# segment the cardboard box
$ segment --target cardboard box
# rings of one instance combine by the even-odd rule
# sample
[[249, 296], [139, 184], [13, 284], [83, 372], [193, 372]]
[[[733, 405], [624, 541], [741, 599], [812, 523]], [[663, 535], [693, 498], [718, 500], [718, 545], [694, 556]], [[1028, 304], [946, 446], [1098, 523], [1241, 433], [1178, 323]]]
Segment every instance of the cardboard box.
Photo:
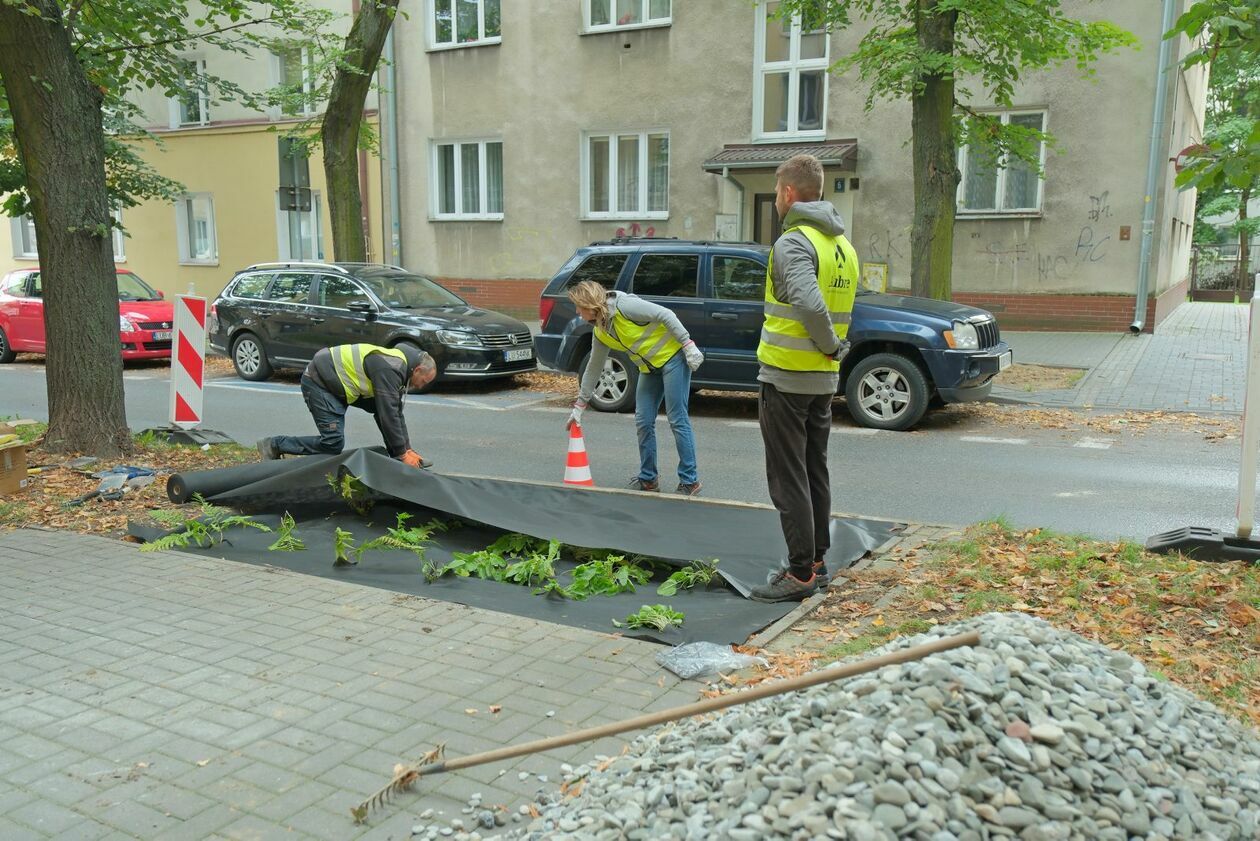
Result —
[[28, 482], [26, 450], [28, 445], [22, 443], [16, 443], [0, 448], [0, 497], [8, 496], [17, 494], [27, 486]]

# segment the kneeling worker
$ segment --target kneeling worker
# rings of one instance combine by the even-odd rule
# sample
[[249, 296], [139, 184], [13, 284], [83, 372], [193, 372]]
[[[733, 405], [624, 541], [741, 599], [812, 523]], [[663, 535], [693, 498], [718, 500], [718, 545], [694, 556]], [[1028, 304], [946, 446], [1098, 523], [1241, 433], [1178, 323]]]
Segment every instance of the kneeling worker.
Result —
[[344, 448], [345, 412], [353, 404], [373, 415], [391, 457], [400, 459], [410, 467], [428, 467], [432, 465], [411, 448], [403, 414], [405, 396], [409, 388], [423, 388], [436, 377], [436, 364], [429, 354], [409, 345], [387, 348], [369, 344], [351, 344], [322, 349], [316, 353], [301, 378], [301, 391], [319, 434], [315, 436], [277, 436], [259, 440], [257, 447], [264, 459], [277, 459], [283, 454], [308, 455], [339, 454]]

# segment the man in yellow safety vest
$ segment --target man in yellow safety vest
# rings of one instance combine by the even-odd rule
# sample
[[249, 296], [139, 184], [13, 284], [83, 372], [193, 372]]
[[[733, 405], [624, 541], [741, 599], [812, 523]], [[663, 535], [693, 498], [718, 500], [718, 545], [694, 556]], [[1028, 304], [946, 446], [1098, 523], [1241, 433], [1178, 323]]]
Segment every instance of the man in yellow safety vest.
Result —
[[757, 601], [772, 602], [803, 599], [831, 581], [824, 559], [830, 547], [830, 494], [827, 450], [831, 426], [831, 403], [838, 389], [840, 364], [849, 346], [846, 340], [859, 274], [857, 254], [844, 235], [844, 222], [830, 202], [822, 201], [823, 167], [816, 157], [798, 154], [776, 170], [776, 207], [785, 230], [772, 249], [765, 287], [764, 322], [757, 355], [760, 363], [759, 422], [765, 447], [769, 492], [780, 516], [787, 549], [786, 563], [771, 571], [765, 584], [753, 587], [749, 596]]
[[277, 459], [283, 454], [308, 455], [339, 454], [344, 448], [345, 413], [352, 404], [372, 414], [380, 430], [390, 456], [412, 467], [427, 467], [432, 464], [411, 448], [403, 415], [404, 399], [409, 388], [424, 388], [436, 376], [436, 364], [431, 356], [413, 345], [402, 343], [395, 348], [387, 348], [369, 344], [352, 344], [320, 349], [308, 365], [301, 379], [301, 391], [319, 434], [315, 436], [277, 436], [260, 440], [257, 447], [264, 459]]

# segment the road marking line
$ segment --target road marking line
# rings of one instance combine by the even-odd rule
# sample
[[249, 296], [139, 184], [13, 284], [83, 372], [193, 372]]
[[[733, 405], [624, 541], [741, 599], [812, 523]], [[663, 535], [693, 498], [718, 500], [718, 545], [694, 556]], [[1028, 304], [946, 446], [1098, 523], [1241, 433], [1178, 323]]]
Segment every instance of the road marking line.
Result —
[[1085, 438], [1074, 444], [1073, 447], [1080, 448], [1101, 449], [1105, 450], [1111, 447], [1113, 442], [1101, 439]]
[[760, 426], [759, 421], [727, 421], [726, 425], [733, 427], [748, 428], [759, 428]]
[[[505, 411], [504, 407], [493, 406], [478, 402], [467, 398], [445, 397], [436, 395], [427, 400], [423, 397], [417, 398], [413, 397], [412, 402], [430, 406], [441, 405], [447, 405], [451, 403], [459, 404], [459, 406], [476, 409], [500, 412]], [[432, 401], [447, 401], [445, 402], [430, 402]]]
[[539, 412], [566, 413], [572, 412], [570, 408], [555, 406], [537, 406], [527, 409], [528, 411]]
[[1098, 496], [1100, 493], [1093, 491], [1079, 491], [1077, 492], [1057, 492], [1053, 495], [1058, 498], [1068, 498], [1083, 497]]
[[833, 426], [831, 430], [832, 434], [869, 435], [875, 435], [885, 431], [877, 429], [861, 427], [839, 427]]
[[239, 390], [257, 393], [289, 394], [296, 395], [300, 394], [299, 387], [274, 384], [265, 384], [261, 383], [251, 385], [232, 383], [207, 382], [206, 385], [217, 388]]
[[1029, 439], [1013, 438], [1003, 438], [980, 436], [961, 436], [959, 440], [965, 442], [998, 444], [1019, 445], [1025, 445], [1029, 443]]

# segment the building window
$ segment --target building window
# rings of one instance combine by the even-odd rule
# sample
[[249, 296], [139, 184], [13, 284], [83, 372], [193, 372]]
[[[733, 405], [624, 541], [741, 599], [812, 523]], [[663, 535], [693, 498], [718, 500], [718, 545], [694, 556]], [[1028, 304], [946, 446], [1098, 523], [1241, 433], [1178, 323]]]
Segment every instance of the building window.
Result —
[[310, 48], [294, 46], [273, 54], [273, 67], [276, 85], [280, 90], [281, 99], [277, 112], [281, 117], [302, 117], [314, 115], [317, 111], [312, 98], [314, 88], [311, 55]]
[[429, 0], [430, 44], [432, 48], [447, 48], [501, 43], [500, 0]]
[[122, 213], [121, 208], [117, 208], [110, 213], [114, 224], [111, 230], [111, 235], [113, 258], [115, 262], [123, 262], [126, 260], [125, 249], [125, 235], [122, 229]]
[[181, 95], [170, 99], [170, 124], [173, 129], [184, 126], [204, 125], [209, 122], [209, 91], [205, 78], [207, 62], [203, 59], [189, 59], [182, 62], [182, 79], [184, 91]]
[[763, 4], [762, 13], [757, 15], [755, 39], [757, 77], [754, 93], [754, 137], [760, 139], [824, 137], [825, 133], [829, 39], [825, 30], [803, 30], [799, 16], [793, 16], [789, 22], [775, 17], [781, 4], [776, 1]]
[[218, 265], [218, 256], [213, 199], [210, 193], [198, 193], [184, 196], [176, 202], [177, 234], [180, 263], [198, 265]]
[[434, 219], [464, 220], [500, 220], [504, 218], [502, 141], [434, 142], [433, 147], [432, 182], [434, 186], [432, 215]]
[[582, 214], [584, 218], [668, 219], [669, 157], [669, 136], [667, 132], [641, 132], [637, 133], [592, 133], [584, 136], [582, 148]]
[[33, 217], [28, 214], [11, 219], [11, 227], [13, 239], [13, 250], [15, 258], [28, 259], [38, 259], [38, 252], [35, 228]]
[[589, 32], [596, 32], [660, 26], [668, 26], [671, 22], [671, 0], [583, 0], [585, 16], [585, 29]]
[[296, 207], [284, 207], [284, 190], [278, 192], [277, 223], [280, 260], [314, 260], [321, 261], [325, 259], [321, 194], [317, 191], [310, 191], [309, 205], [304, 208], [305, 202], [299, 202]]
[[[1042, 181], [1037, 168], [1017, 159], [999, 157], [995, 151], [974, 143], [959, 149], [959, 168], [962, 175], [957, 194], [958, 213], [980, 215], [1014, 213], [1038, 213], [1041, 208]], [[1024, 111], [993, 114], [1004, 125], [1017, 126], [1040, 132], [1045, 130], [1045, 111]], [[1044, 166], [1045, 142], [1037, 141], [1037, 158]]]

